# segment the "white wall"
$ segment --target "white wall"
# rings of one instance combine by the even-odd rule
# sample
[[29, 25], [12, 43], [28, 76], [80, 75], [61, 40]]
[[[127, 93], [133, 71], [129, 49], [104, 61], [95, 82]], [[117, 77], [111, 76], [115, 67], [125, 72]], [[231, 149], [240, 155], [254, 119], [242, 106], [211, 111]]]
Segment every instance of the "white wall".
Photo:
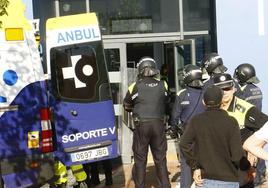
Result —
[[216, 3], [217, 28], [218, 50], [219, 54], [223, 57], [224, 64], [229, 68], [228, 73], [233, 74], [235, 68], [242, 63], [250, 63], [254, 65], [257, 75], [261, 82], [259, 85], [263, 92], [264, 97], [263, 106], [263, 112], [268, 113], [268, 1], [264, 0], [217, 0]]

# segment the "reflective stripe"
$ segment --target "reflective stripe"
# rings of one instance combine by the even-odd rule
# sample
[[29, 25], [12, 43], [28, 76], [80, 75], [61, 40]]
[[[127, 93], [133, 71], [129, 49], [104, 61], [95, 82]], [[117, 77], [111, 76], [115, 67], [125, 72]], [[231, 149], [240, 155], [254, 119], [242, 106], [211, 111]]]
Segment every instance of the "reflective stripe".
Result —
[[129, 93], [132, 94], [134, 87], [136, 83], [137, 82], [135, 82], [131, 84], [128, 88]]
[[245, 98], [246, 101], [250, 100], [259, 99], [260, 99], [264, 96], [260, 95], [254, 95], [256, 96], [252, 96]]
[[61, 163], [60, 161], [56, 161], [54, 165], [55, 172], [55, 176], [54, 176], [57, 180], [56, 179], [55, 184], [59, 184], [66, 183], [67, 181], [67, 171], [66, 166]]
[[83, 168], [83, 165], [73, 165], [72, 164], [71, 169], [73, 173], [73, 174], [78, 182], [85, 181], [87, 178], [87, 174], [85, 172]]
[[166, 90], [168, 90], [168, 85], [166, 81], [164, 81], [164, 85]]
[[48, 130], [52, 129], [51, 123], [50, 120], [43, 120], [41, 121], [41, 125], [43, 132], [44, 130]]
[[48, 142], [52, 141], [52, 138], [46, 138], [41, 141], [45, 142]]
[[51, 142], [47, 143], [43, 143], [42, 146], [44, 147], [48, 146], [52, 146], [54, 144]]
[[177, 92], [177, 96], [179, 96], [182, 92], [186, 90], [187, 89], [183, 89]]
[[234, 105], [232, 111], [227, 111], [230, 116], [234, 117], [237, 121], [239, 125], [240, 129], [246, 128], [245, 127], [245, 121], [246, 113], [247, 113], [249, 109], [253, 107], [253, 105], [244, 100], [243, 100], [239, 98], [235, 97]]

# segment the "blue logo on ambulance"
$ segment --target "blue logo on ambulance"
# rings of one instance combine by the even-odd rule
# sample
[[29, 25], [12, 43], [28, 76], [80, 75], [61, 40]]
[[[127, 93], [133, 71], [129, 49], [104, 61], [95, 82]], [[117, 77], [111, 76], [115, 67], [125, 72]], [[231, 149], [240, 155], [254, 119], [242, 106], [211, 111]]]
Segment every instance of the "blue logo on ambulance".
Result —
[[18, 76], [16, 72], [12, 70], [9, 70], [5, 71], [3, 75], [3, 79], [6, 84], [10, 86], [12, 86], [16, 84], [18, 80]]
[[89, 27], [78, 27], [74, 29], [75, 28], [68, 28], [52, 30], [47, 34], [48, 36], [49, 46], [53, 46], [54, 47], [58, 46], [69, 45], [74, 44], [78, 42], [80, 43], [84, 43], [88, 42], [97, 41], [101, 40], [101, 34], [99, 29], [98, 26], [93, 25]]
[[[16, 84], [18, 80], [18, 76], [16, 72], [12, 70], [8, 70], [4, 72], [3, 75], [3, 79], [4, 83], [10, 86], [12, 86]], [[5, 103], [7, 102], [7, 98], [3, 96], [0, 96], [0, 103]]]

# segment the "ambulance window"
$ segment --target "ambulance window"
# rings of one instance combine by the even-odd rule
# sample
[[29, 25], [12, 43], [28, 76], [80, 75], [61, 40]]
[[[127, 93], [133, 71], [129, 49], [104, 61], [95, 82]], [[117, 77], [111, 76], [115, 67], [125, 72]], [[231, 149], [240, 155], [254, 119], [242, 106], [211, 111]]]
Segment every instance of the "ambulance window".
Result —
[[73, 100], [82, 102], [85, 101], [94, 100], [95, 98], [98, 86], [97, 84], [100, 78], [99, 73], [99, 67], [97, 63], [96, 54], [95, 49], [89, 46], [84, 45], [82, 46], [73, 45], [71, 46], [55, 48], [51, 49], [51, 70], [52, 82], [55, 94], [63, 100]]

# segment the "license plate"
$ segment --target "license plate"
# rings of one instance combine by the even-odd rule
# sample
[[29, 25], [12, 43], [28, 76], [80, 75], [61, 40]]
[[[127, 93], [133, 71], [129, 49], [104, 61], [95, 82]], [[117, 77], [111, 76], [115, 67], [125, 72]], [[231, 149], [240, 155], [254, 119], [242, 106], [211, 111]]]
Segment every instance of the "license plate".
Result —
[[84, 151], [80, 152], [73, 153], [71, 154], [71, 158], [72, 162], [76, 162], [80, 161], [89, 160], [100, 158], [107, 156], [109, 156], [108, 147], [101, 147], [103, 148], [98, 148]]

